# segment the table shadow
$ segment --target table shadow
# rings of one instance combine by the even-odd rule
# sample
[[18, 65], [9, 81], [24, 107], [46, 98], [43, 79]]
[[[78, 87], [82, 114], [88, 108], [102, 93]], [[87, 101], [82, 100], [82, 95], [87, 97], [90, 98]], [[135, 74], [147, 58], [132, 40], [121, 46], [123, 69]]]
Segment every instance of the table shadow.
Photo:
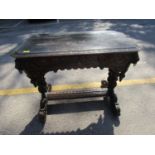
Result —
[[[39, 121], [37, 115], [34, 117], [30, 123], [26, 125], [25, 129], [19, 134], [24, 135], [113, 135], [114, 133], [114, 126], [119, 126], [120, 122], [118, 117], [114, 117], [111, 112], [110, 109], [109, 105], [104, 101], [104, 102], [101, 100], [97, 100], [97, 101], [77, 102], [65, 104], [61, 103], [61, 104], [48, 105], [48, 115], [56, 114], [71, 113], [82, 112], [86, 111], [90, 111], [103, 110], [103, 115], [104, 116], [100, 115], [96, 123], [92, 123], [87, 126], [86, 128], [82, 129], [78, 128], [78, 129], [74, 131], [56, 132], [45, 132], [43, 131], [44, 127]], [[66, 123], [68, 122], [63, 122]]]

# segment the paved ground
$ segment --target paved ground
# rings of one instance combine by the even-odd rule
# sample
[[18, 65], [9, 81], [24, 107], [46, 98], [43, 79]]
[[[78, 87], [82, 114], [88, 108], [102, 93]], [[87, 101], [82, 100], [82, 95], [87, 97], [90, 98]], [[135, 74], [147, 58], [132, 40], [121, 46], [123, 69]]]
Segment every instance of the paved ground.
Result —
[[[38, 121], [36, 116], [39, 108], [40, 95], [38, 93], [34, 94], [27, 94], [8, 96], [0, 96], [0, 134], [155, 134], [155, 97], [154, 93], [155, 89], [155, 84], [143, 84], [139, 85], [134, 85], [118, 87], [116, 89], [122, 113], [119, 119], [114, 119], [107, 107], [99, 97], [96, 101], [86, 100], [82, 101], [77, 100], [70, 103], [70, 101], [65, 101], [62, 103], [52, 102], [52, 108], [49, 112], [45, 126], [42, 126]], [[21, 42], [32, 34], [39, 33], [54, 33], [74, 31], [99, 30], [112, 30], [121, 32], [133, 39], [134, 42], [141, 48], [140, 53], [140, 61], [135, 67], [131, 66], [126, 75], [126, 80], [139, 79], [147, 79], [155, 77], [155, 60], [154, 62], [155, 54], [155, 20], [83, 20], [65, 21], [58, 23], [34, 24], [30, 25], [25, 22], [19, 24], [16, 28], [0, 29], [0, 90], [19, 88], [32, 87], [28, 79], [24, 74], [20, 75], [17, 70], [14, 69], [14, 60], [8, 52], [16, 47]], [[47, 81], [49, 81], [53, 84], [71, 84], [85, 82], [101, 81], [101, 79], [106, 78], [107, 70], [102, 71], [98, 69], [81, 70], [79, 69], [75, 71], [72, 70], [68, 71], [60, 71], [56, 74], [51, 72], [46, 75]]]

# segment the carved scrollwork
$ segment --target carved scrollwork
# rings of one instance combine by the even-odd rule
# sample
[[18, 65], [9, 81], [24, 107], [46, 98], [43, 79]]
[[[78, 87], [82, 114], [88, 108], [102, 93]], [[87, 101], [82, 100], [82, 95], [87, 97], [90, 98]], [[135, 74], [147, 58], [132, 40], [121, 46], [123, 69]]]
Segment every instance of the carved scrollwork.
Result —
[[[126, 53], [102, 54], [96, 55], [98, 54], [90, 55], [81, 55], [75, 56], [77, 55], [69, 56], [65, 56], [59, 57], [61, 56], [53, 57], [40, 57], [28, 58], [16, 59], [16, 66], [15, 66], [19, 71], [21, 73], [24, 71], [31, 80], [31, 84], [32, 83], [36, 86], [45, 85], [45, 81], [44, 83], [41, 82], [46, 80], [44, 78], [44, 76], [47, 72], [51, 71], [58, 72], [56, 71], [61, 70], [68, 69], [66, 70], [72, 69], [76, 69], [81, 68], [79, 69], [88, 68], [94, 68], [98, 67], [101, 69], [105, 68], [105, 67], [110, 69], [118, 73], [119, 79], [122, 80], [125, 76], [125, 74], [129, 67], [131, 63], [135, 64], [137, 63], [139, 59], [138, 54], [137, 52], [133, 53]], [[38, 90], [41, 91], [43, 90]]]

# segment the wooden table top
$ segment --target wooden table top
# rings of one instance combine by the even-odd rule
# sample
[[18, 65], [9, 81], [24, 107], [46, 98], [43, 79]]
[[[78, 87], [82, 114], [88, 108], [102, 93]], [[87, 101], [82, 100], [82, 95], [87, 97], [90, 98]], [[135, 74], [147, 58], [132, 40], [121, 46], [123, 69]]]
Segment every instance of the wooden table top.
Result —
[[18, 58], [24, 58], [39, 57], [58, 56], [79, 55], [99, 54], [110, 53], [125, 53], [136, 52], [139, 50], [131, 39], [127, 38], [127, 36], [119, 32], [113, 31], [88, 31], [86, 32], [73, 32], [54, 34], [41, 34], [33, 35], [17, 48], [12, 54], [13, 57]]

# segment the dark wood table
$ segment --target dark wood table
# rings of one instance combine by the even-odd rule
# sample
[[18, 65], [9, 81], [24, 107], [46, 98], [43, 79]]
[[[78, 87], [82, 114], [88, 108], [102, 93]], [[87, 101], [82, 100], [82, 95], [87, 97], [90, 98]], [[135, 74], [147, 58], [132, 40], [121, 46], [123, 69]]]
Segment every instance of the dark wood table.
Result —
[[[28, 39], [19, 47], [16, 50], [12, 55], [15, 59], [15, 68], [19, 70], [20, 73], [25, 72], [30, 79], [32, 84], [36, 87], [38, 87], [39, 92], [41, 93], [41, 97], [39, 115], [40, 121], [44, 123], [46, 119], [47, 109], [47, 104], [48, 100], [61, 99], [66, 98], [68, 99], [85, 97], [104, 96], [107, 98], [111, 106], [112, 111], [114, 115], [119, 116], [121, 111], [117, 102], [117, 98], [114, 92], [114, 88], [116, 87], [118, 78], [121, 81], [125, 76], [126, 71], [127, 71], [130, 64], [135, 64], [139, 61], [138, 51], [137, 47], [134, 45], [133, 41], [129, 39], [121, 33], [113, 31], [93, 31], [91, 32], [84, 32], [57, 34], [54, 35], [50, 34], [43, 34], [33, 35]], [[107, 68], [109, 69], [109, 73], [107, 81], [101, 81], [101, 88], [106, 88], [106, 91], [100, 90], [82, 90], [58, 92], [54, 92], [50, 91], [53, 87], [47, 84], [44, 76], [47, 72], [52, 71], [56, 72], [59, 70], [69, 69], [88, 68], [92, 67], [94, 68], [99, 67], [100, 69]]]

